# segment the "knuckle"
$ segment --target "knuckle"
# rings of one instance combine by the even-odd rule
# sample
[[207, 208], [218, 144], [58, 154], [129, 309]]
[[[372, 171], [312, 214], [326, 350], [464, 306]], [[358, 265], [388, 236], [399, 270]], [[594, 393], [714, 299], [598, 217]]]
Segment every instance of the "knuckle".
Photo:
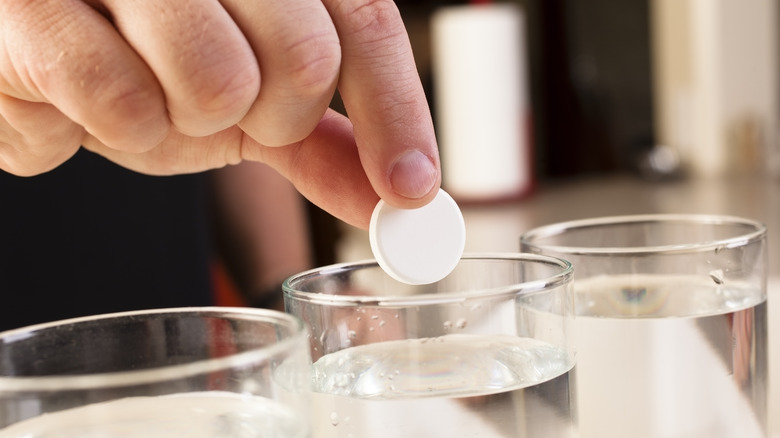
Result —
[[[168, 104], [174, 107], [172, 111], [212, 121], [222, 121], [226, 119], [234, 119], [249, 108], [257, 96], [260, 85], [260, 73], [257, 60], [251, 47], [240, 34], [236, 34], [229, 29], [205, 16], [199, 15], [193, 17], [189, 23], [177, 23], [184, 28], [180, 31], [188, 37], [186, 42], [179, 44], [175, 50], [175, 55], [164, 61], [169, 64], [169, 73], [162, 80], [165, 90], [171, 94]], [[176, 72], [172, 77], [170, 72]]]
[[423, 120], [428, 116], [427, 108], [417, 93], [410, 90], [399, 92], [399, 88], [391, 91], [381, 92], [377, 95], [375, 102], [376, 108], [375, 114], [376, 120], [373, 122], [386, 126], [408, 125], [413, 126]]
[[307, 97], [319, 96], [328, 92], [332, 92], [338, 77], [341, 64], [341, 52], [338, 37], [333, 33], [322, 33], [314, 35], [308, 35], [291, 44], [284, 50], [286, 66], [285, 80], [286, 88], [300, 96]]
[[[49, 170], [44, 166], [37, 163], [32, 163], [18, 159], [15, 155], [4, 152], [0, 150], [0, 169], [10, 174], [22, 177], [30, 177], [44, 173]], [[0, 142], [0, 149], [7, 147], [4, 143]]]
[[114, 146], [118, 149], [130, 151], [143, 151], [155, 146], [167, 130], [168, 117], [164, 102], [161, 98], [161, 91], [155, 87], [144, 86], [132, 78], [125, 80], [116, 80], [102, 90], [96, 90], [91, 101], [95, 103], [92, 108], [88, 108], [79, 123], [88, 127], [92, 134], [108, 145]]
[[211, 118], [220, 119], [233, 116], [237, 113], [245, 112], [257, 96], [260, 84], [260, 76], [256, 67], [249, 68], [227, 62], [220, 65], [210, 66], [194, 74], [190, 79], [190, 104], [197, 111]]
[[349, 22], [345, 27], [351, 34], [343, 39], [350, 45], [348, 49], [352, 55], [352, 70], [363, 71], [374, 76], [384, 76], [394, 81], [393, 75], [399, 78], [418, 75], [405, 26], [397, 8], [392, 0], [372, 0], [367, 3], [355, 6], [340, 19]]
[[80, 143], [76, 140], [65, 141], [61, 138], [57, 138], [55, 144], [49, 141], [52, 136], [48, 135], [35, 138], [13, 139], [9, 141], [0, 138], [0, 169], [12, 174], [25, 177], [33, 176], [47, 172], [53, 169], [68, 160], [78, 149]]
[[53, 160], [49, 159], [45, 160], [40, 160], [20, 159], [12, 157], [9, 159], [5, 156], [0, 156], [0, 169], [17, 176], [24, 177], [30, 177], [39, 175], [50, 171], [66, 161], [67, 157], [60, 160]]
[[398, 8], [393, 0], [370, 0], [368, 1], [345, 1], [340, 6], [343, 22], [342, 31], [348, 34], [360, 34], [359, 40], [369, 44], [393, 39], [405, 30]]
[[103, 81], [104, 85], [95, 88], [91, 94], [99, 109], [110, 111], [103, 114], [116, 119], [128, 119], [135, 120], [146, 117], [159, 116], [163, 111], [158, 90], [138, 83], [133, 76], [120, 77], [115, 80]]
[[52, 155], [59, 149], [71, 149], [78, 146], [85, 133], [85, 129], [68, 118], [51, 105], [43, 103], [28, 102], [0, 94], [0, 140], [5, 146], [5, 150], [12, 147], [18, 151], [20, 155], [38, 156], [43, 155]]
[[47, 56], [52, 61], [30, 67], [30, 81], [34, 86], [27, 87], [39, 89], [43, 102], [49, 102], [76, 124], [83, 126], [107, 145], [117, 145], [119, 149], [140, 150], [149, 148], [148, 139], [158, 139], [167, 128], [167, 115], [163, 93], [159, 85], [151, 75], [137, 70], [120, 68], [113, 58], [94, 48], [76, 53], [66, 50]]

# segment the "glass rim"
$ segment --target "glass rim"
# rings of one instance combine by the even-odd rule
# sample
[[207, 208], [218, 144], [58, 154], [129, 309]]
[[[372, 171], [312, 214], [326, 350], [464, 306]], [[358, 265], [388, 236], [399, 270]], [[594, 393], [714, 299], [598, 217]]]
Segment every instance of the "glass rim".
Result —
[[[527, 231], [520, 236], [520, 246], [563, 254], [582, 255], [627, 255], [684, 253], [726, 249], [742, 246], [766, 238], [767, 226], [761, 222], [751, 219], [730, 215], [706, 214], [667, 214], [649, 214], [608, 216], [566, 221], [540, 226]], [[731, 237], [706, 241], [677, 244], [620, 247], [616, 246], [594, 247], [561, 245], [537, 243], [536, 239], [562, 235], [569, 231], [618, 225], [642, 224], [643, 223], [672, 223], [696, 225], [739, 225], [753, 228], [751, 232], [737, 233]]]
[[515, 252], [497, 253], [464, 253], [459, 262], [475, 260], [493, 260], [543, 263], [560, 268], [560, 272], [538, 279], [481, 289], [473, 292], [460, 291], [418, 294], [413, 296], [399, 295], [374, 296], [370, 295], [343, 295], [303, 291], [295, 288], [296, 282], [318, 276], [338, 274], [340, 272], [372, 268], [382, 269], [374, 258], [359, 261], [339, 263], [305, 271], [287, 278], [282, 285], [285, 298], [321, 305], [344, 306], [372, 305], [381, 307], [433, 305], [460, 302], [470, 299], [481, 299], [511, 294], [530, 294], [544, 291], [564, 284], [572, 279], [573, 267], [569, 261], [553, 256]]
[[269, 309], [221, 306], [194, 306], [136, 310], [92, 315], [41, 323], [0, 332], [0, 344], [19, 341], [32, 336], [37, 332], [73, 325], [105, 320], [162, 315], [172, 316], [190, 314], [196, 314], [250, 317], [254, 320], [291, 328], [290, 335], [274, 343], [221, 357], [201, 359], [187, 363], [161, 366], [147, 369], [87, 374], [81, 374], [29, 376], [16, 376], [0, 375], [0, 398], [5, 393], [44, 391], [82, 390], [130, 386], [153, 383], [169, 379], [173, 380], [206, 373], [220, 371], [230, 367], [239, 367], [268, 360], [286, 351], [296, 343], [305, 343], [308, 333], [302, 321], [293, 315], [275, 310]]

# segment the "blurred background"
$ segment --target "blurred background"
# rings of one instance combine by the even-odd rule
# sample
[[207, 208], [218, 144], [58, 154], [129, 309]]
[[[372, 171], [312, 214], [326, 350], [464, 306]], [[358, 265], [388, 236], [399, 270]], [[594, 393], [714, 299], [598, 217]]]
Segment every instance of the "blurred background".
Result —
[[[598, 0], [583, 2], [560, 0], [523, 0], [510, 2], [516, 5], [522, 15], [519, 25], [524, 44], [519, 47], [518, 61], [525, 65], [530, 98], [531, 139], [534, 174], [539, 179], [564, 177], [583, 173], [612, 171], [634, 167], [639, 154], [653, 144], [653, 106], [650, 28], [650, 3], [645, 0]], [[418, 67], [429, 94], [432, 110], [436, 116], [435, 95], [440, 92], [432, 69], [431, 17], [444, 8], [462, 7], [477, 10], [488, 4], [463, 6], [464, 2], [397, 0], [398, 4], [405, 18], [417, 59]]]
[[[642, 181], [660, 183], [683, 180], [720, 181], [742, 175], [779, 176], [780, 146], [777, 133], [780, 103], [778, 59], [780, 8], [775, 0], [592, 0], [585, 3], [571, 0], [507, 0], [503, 1], [395, 0], [404, 17], [439, 135], [445, 186], [462, 204], [523, 203], [544, 187], [564, 181], [570, 183], [598, 176], [619, 174]], [[484, 113], [496, 120], [514, 104], [521, 117], [514, 125], [521, 132], [498, 137], [485, 135], [487, 131], [506, 129], [506, 125], [475, 124], [474, 119]], [[528, 174], [521, 180], [490, 181], [482, 193], [461, 193], [463, 186], [479, 186], [478, 178], [494, 178], [515, 173]], [[471, 155], [450, 166], [467, 147], [455, 140], [470, 136], [461, 125], [470, 125], [476, 139], [470, 145]], [[473, 151], [505, 157], [499, 169], [495, 161], [481, 170]], [[497, 102], [465, 96], [468, 88]], [[451, 107], [467, 108], [470, 112], [458, 115], [446, 114]], [[513, 76], [497, 75], [497, 71], [518, 67]], [[333, 239], [338, 229], [313, 235]], [[490, 18], [479, 17], [485, 9], [495, 10]], [[479, 69], [486, 70], [457, 75], [452, 72]], [[513, 15], [509, 25], [500, 16]], [[505, 26], [511, 26], [515, 33], [507, 33]], [[341, 107], [337, 97], [333, 107]], [[468, 25], [483, 20], [482, 25]]]
[[682, 170], [696, 174], [719, 174], [758, 169], [777, 155], [778, 91], [777, 57], [778, 49], [778, 6], [773, 0], [595, 0], [584, 2], [565, 0], [515, 0], [473, 3], [429, 0], [397, 0], [410, 32], [421, 76], [426, 84], [434, 113], [441, 109], [436, 107], [437, 79], [433, 68], [432, 17], [443, 9], [461, 7], [477, 10], [502, 4], [513, 4], [520, 10], [520, 61], [528, 74], [534, 175], [541, 180], [595, 172], [641, 171], [648, 153], [656, 146], [672, 147], [682, 160]]

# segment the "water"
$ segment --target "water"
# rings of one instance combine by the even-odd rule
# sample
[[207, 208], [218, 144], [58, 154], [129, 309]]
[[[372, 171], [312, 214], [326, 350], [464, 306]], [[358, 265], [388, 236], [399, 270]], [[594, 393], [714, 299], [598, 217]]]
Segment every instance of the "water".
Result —
[[573, 383], [572, 361], [565, 353], [549, 345], [534, 340], [514, 337], [488, 337], [472, 335], [448, 335], [435, 338], [386, 342], [349, 348], [323, 357], [314, 364], [315, 400], [314, 428], [316, 437], [370, 438], [473, 437], [576, 437], [576, 412], [570, 398], [570, 387]]
[[132, 397], [46, 414], [0, 429], [0, 438], [114, 438], [118, 437], [133, 438], [177, 437], [200, 438], [252, 438], [256, 437], [277, 438], [305, 438], [309, 436], [306, 423], [288, 408], [268, 399], [225, 392], [202, 392], [169, 396], [153, 397]]
[[613, 277], [575, 280], [578, 300], [578, 316], [575, 324], [578, 349], [577, 362], [577, 391], [581, 438], [607, 438], [631, 436], [635, 438], [730, 437], [751, 438], [765, 436], [767, 367], [766, 312], [765, 296], [759, 291], [725, 285], [717, 281], [694, 282], [684, 277]]

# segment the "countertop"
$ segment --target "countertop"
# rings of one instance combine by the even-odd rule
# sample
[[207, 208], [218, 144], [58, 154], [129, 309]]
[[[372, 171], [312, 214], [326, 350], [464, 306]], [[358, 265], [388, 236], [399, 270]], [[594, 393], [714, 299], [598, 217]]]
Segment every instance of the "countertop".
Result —
[[[770, 275], [780, 276], [780, 180], [759, 175], [728, 178], [650, 182], [628, 175], [613, 175], [566, 180], [539, 186], [527, 197], [517, 201], [492, 205], [471, 206], [462, 205], [467, 231], [466, 252], [495, 251], [517, 251], [519, 247], [519, 236], [525, 231], [538, 226], [561, 221], [603, 216], [654, 213], [688, 213], [736, 215], [761, 221], [768, 226], [770, 243]], [[340, 261], [348, 261], [371, 257], [367, 235], [364, 231], [347, 227], [337, 250], [337, 256]]]
[[[657, 213], [686, 213], [735, 215], [760, 221], [767, 225], [769, 240], [769, 298], [768, 302], [769, 326], [769, 435], [780, 438], [780, 342], [778, 319], [780, 315], [780, 300], [774, 296], [780, 293], [780, 179], [764, 175], [747, 175], [705, 179], [682, 179], [671, 181], [650, 182], [630, 175], [609, 175], [578, 178], [539, 185], [530, 195], [520, 200], [501, 204], [476, 206], [462, 205], [467, 233], [466, 252], [510, 252], [519, 250], [519, 236], [525, 231], [538, 226], [556, 222], [602, 216]], [[337, 257], [341, 262], [372, 258], [366, 232], [349, 227], [345, 231], [337, 249]]]

